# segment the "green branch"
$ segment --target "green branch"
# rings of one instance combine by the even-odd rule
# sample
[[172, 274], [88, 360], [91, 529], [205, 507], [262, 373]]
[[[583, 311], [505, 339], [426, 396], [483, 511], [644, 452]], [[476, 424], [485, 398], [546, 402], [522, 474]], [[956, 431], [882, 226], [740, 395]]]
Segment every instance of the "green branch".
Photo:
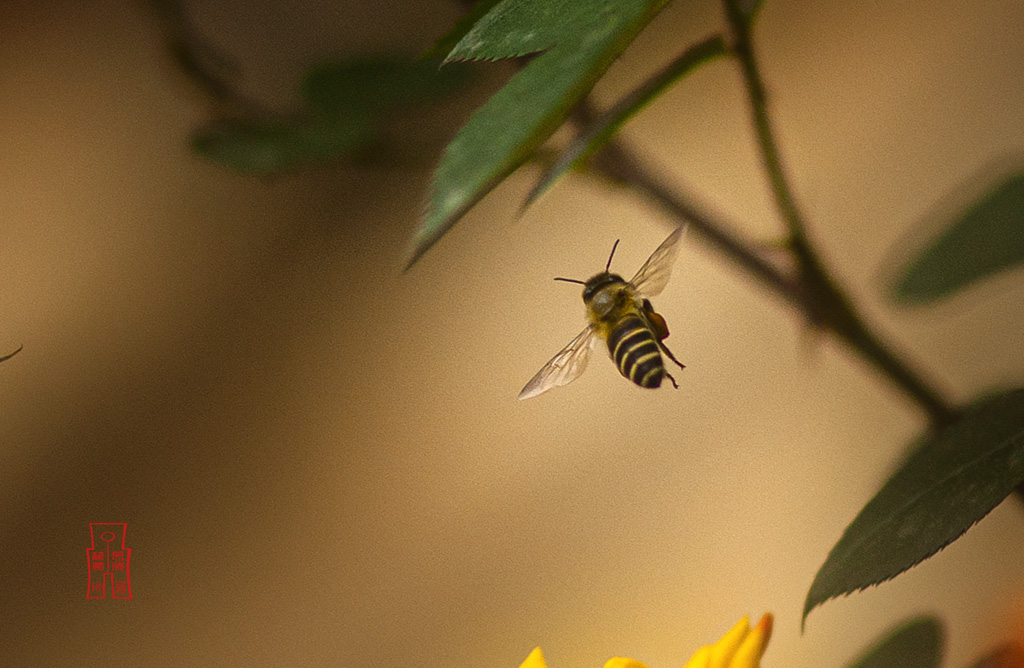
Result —
[[851, 300], [827, 271], [808, 239], [805, 223], [788, 183], [771, 126], [765, 90], [756, 62], [751, 34], [752, 20], [736, 0], [723, 0], [734, 40], [732, 49], [740, 65], [749, 99], [753, 123], [763, 163], [778, 210], [788, 229], [790, 249], [798, 263], [800, 273], [799, 281], [805, 291], [805, 310], [812, 324], [828, 329], [848, 343], [859, 355], [878, 369], [918, 404], [928, 415], [933, 427], [938, 428], [952, 423], [956, 417], [956, 410], [872, 330], [858, 313]]
[[[730, 261], [802, 313], [811, 325], [831, 332], [844, 342], [858, 355], [879, 371], [926, 413], [933, 428], [938, 429], [955, 421], [957, 412], [950, 403], [865, 323], [849, 297], [827, 271], [809, 240], [804, 221], [788, 183], [771, 126], [764, 86], [757, 67], [750, 35], [750, 18], [734, 0], [724, 0], [733, 34], [731, 52], [740, 64], [750, 102], [753, 123], [763, 163], [777, 207], [789, 233], [788, 247], [799, 269], [794, 277], [765, 259], [755, 246], [729, 230], [735, 227], [706, 212], [676, 184], [669, 185], [660, 179], [618, 139], [609, 141], [595, 157], [593, 167], [608, 177], [627, 185], [656, 204], [674, 218], [685, 221]], [[592, 127], [600, 114], [584, 102], [574, 114], [573, 119], [583, 132]]]

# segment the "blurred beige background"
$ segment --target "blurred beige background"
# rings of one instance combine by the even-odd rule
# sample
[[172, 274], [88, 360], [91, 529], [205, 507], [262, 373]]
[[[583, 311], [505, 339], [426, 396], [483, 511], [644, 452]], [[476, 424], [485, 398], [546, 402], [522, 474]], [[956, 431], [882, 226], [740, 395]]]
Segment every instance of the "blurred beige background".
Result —
[[[776, 631], [764, 666], [842, 667], [887, 628], [912, 614], [936, 613], [948, 624], [949, 666], [963, 666], [1010, 633], [1024, 584], [1024, 508], [1009, 501], [939, 556], [891, 583], [817, 609], [799, 634], [803, 595], [829, 549], [924, 423], [916, 409], [835, 343], [812, 345], [796, 317], [690, 236], [658, 306], [674, 331], [670, 344], [686, 365], [678, 391], [641, 392], [599, 358], [576, 384], [523, 403], [518, 389], [583, 326], [579, 291], [552, 276], [589, 277], [621, 236], [613, 268], [630, 276], [669, 231], [669, 221], [629, 195], [570, 177], [517, 221], [517, 208], [534, 175], [524, 170], [483, 202], [410, 272], [401, 274], [403, 252], [424, 199], [430, 170], [330, 167], [264, 180], [240, 177], [191, 156], [186, 137], [205, 117], [205, 105], [167, 61], [154, 14], [139, 2], [4, 3], [0, 16], [0, 349], [26, 348], [0, 368], [0, 537], [3, 541], [0, 666], [516, 666], [539, 644], [553, 668], [597, 668], [616, 654], [671, 668], [747, 614], [776, 613]], [[1024, 379], [1024, 282], [1011, 273], [936, 308], [898, 313], [880, 298], [879, 281], [895, 245], [953, 189], [994, 158], [1024, 149], [1024, 14], [1017, 3], [766, 1], [758, 35], [781, 144], [815, 239], [878, 327], [955, 399]], [[201, 32], [237, 59], [246, 92], [285, 108], [305, 65], [340, 54], [426, 46], [459, 15], [455, 3], [421, 0], [398, 4], [218, 1], [191, 8]], [[750, 140], [739, 78], [720, 61], [675, 88], [628, 127], [627, 137], [656, 165], [701, 193], [707, 205], [767, 242], [779, 231]], [[720, 25], [717, 2], [671, 4], [602, 82], [597, 97], [609, 101], [688, 43]], [[89, 522], [128, 522], [134, 600], [85, 600]]]

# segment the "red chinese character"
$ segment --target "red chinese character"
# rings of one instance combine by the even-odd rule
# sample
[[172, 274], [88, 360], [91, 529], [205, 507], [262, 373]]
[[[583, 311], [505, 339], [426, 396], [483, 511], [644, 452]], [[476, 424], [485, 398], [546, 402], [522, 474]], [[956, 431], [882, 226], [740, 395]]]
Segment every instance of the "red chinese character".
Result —
[[90, 531], [92, 539], [91, 546], [87, 551], [87, 562], [89, 566], [89, 580], [87, 588], [87, 598], [105, 598], [105, 585], [109, 578], [112, 585], [113, 598], [132, 598], [130, 585], [129, 566], [131, 550], [125, 546], [126, 523], [90, 523]]

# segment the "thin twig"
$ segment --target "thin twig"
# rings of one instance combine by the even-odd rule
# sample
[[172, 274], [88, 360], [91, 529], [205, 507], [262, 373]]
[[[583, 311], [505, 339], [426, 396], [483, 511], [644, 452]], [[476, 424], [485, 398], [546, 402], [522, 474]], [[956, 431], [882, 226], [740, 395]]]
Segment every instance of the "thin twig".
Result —
[[737, 0], [723, 0], [734, 39], [732, 47], [740, 66], [748, 94], [753, 123], [762, 159], [779, 212], [790, 233], [789, 246], [800, 267], [800, 279], [807, 302], [804, 309], [813, 324], [826, 328], [845, 340], [859, 355], [882, 372], [918, 404], [928, 415], [933, 428], [938, 429], [955, 421], [957, 412], [947, 401], [885, 343], [879, 335], [871, 330], [855, 308], [851, 299], [828, 272], [808, 238], [805, 223], [788, 183], [771, 126], [764, 84], [759, 73], [752, 42], [750, 17], [740, 6]]
[[23, 344], [17, 348], [17, 349], [10, 353], [0, 357], [0, 362], [6, 361], [12, 358], [17, 354], [23, 349]]
[[193, 25], [182, 0], [149, 0], [149, 4], [157, 11], [168, 52], [181, 72], [212, 104], [217, 111], [218, 116], [255, 120], [273, 117], [273, 112], [255, 100], [243, 94], [234, 83], [237, 68], [231, 59], [210, 42], [203, 38]]

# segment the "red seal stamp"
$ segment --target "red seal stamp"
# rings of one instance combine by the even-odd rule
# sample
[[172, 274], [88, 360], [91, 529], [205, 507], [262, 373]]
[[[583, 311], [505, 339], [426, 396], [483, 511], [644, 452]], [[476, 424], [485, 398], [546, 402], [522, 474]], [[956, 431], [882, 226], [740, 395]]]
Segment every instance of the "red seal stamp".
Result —
[[87, 599], [106, 598], [106, 582], [110, 582], [111, 597], [117, 599], [132, 599], [129, 574], [129, 568], [131, 549], [125, 547], [126, 523], [90, 523], [91, 547], [87, 550], [88, 578]]

